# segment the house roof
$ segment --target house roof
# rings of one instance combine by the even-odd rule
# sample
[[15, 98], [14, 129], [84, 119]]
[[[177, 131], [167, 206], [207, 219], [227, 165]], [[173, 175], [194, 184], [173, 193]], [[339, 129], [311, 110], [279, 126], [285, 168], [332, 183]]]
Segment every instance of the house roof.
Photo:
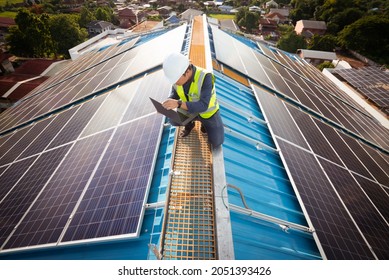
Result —
[[277, 12], [272, 12], [270, 13], [269, 13], [263, 16], [266, 18], [270, 19], [277, 18], [283, 20], [287, 19], [288, 18], [283, 15]]
[[239, 27], [235, 22], [233, 19], [226, 19], [224, 20], [220, 20], [219, 23], [221, 28], [224, 29], [230, 30], [233, 31], [239, 31]]
[[103, 21], [99, 21], [98, 20], [90, 22], [87, 26], [89, 28], [98, 28], [105, 29], [106, 27], [113, 26], [113, 24], [109, 22]]
[[182, 19], [185, 20], [190, 20], [196, 16], [202, 15], [203, 13], [202, 11], [193, 9], [188, 9], [186, 10], [178, 16]]
[[0, 27], [8, 27], [14, 25], [16, 25], [15, 20], [12, 18], [4, 17], [0, 17]]
[[297, 22], [300, 22], [302, 24], [303, 28], [310, 29], [325, 30], [327, 29], [326, 24], [324, 21], [319, 21], [305, 20], [301, 20]]
[[3, 97], [7, 97], [14, 101], [23, 98], [35, 88], [49, 78], [48, 76], [41, 76], [51, 66], [60, 61], [56, 60], [36, 59], [24, 62], [20, 67], [15, 69], [15, 72], [4, 76], [0, 76], [0, 91]]
[[261, 18], [259, 22], [260, 25], [272, 26], [276, 26], [278, 25], [276, 21], [271, 19], [265, 18]]
[[131, 8], [125, 7], [126, 8], [122, 8], [118, 10], [118, 13], [119, 17], [129, 17], [136, 16], [136, 12], [135, 10]]
[[147, 20], [140, 23], [131, 29], [132, 32], [143, 32], [150, 31], [159, 26], [162, 25], [162, 22], [158, 21], [147, 21]]
[[276, 8], [270, 8], [269, 14], [270, 13], [278, 13], [284, 16], [284, 17], [288, 17], [290, 12], [290, 10], [285, 8], [280, 8], [282, 9]]

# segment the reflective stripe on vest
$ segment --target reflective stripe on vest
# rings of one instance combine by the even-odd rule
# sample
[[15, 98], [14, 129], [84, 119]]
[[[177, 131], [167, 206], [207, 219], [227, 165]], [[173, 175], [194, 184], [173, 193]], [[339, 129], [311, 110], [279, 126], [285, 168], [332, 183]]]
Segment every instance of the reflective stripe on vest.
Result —
[[[183, 86], [173, 85], [180, 99], [185, 102], [189, 101], [190, 102], [195, 102], [200, 100], [201, 92], [201, 88], [205, 77], [208, 72], [204, 69], [197, 67], [196, 66], [196, 70], [193, 81], [190, 86], [187, 100], [186, 96], [184, 92]], [[219, 109], [219, 105], [217, 101], [216, 96], [214, 82], [215, 78], [212, 73], [212, 82], [213, 86], [210, 101], [207, 110], [198, 114], [203, 118], [209, 118]]]

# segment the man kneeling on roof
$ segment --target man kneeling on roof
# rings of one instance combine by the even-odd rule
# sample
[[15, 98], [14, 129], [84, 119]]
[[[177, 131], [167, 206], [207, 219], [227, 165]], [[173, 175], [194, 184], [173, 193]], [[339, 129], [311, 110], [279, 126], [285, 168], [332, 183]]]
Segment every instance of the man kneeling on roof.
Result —
[[[214, 83], [215, 79], [214, 75], [206, 70], [191, 64], [187, 57], [180, 53], [171, 53], [165, 59], [163, 63], [164, 74], [171, 84], [173, 84], [172, 91], [168, 99], [161, 104], [167, 109], [171, 109], [180, 108], [187, 111], [191, 114], [196, 113], [200, 114], [195, 119], [201, 121], [201, 131], [208, 134], [208, 140], [214, 149], [224, 143], [224, 128], [219, 109], [219, 105], [217, 101]], [[181, 130], [180, 137], [187, 137], [196, 124], [193, 121], [186, 125], [184, 130]], [[171, 122], [172, 125], [177, 126], [177, 123]]]

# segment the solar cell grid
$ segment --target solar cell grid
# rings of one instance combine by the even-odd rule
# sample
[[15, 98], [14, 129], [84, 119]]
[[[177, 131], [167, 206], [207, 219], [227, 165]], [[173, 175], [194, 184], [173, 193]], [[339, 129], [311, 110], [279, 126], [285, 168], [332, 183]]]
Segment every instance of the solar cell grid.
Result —
[[382, 108], [387, 108], [389, 105], [388, 94], [389, 96], [389, 76], [386, 72], [382, 71], [375, 67], [365, 67], [358, 69], [347, 69], [335, 70], [334, 73], [340, 76], [355, 88], [359, 90], [362, 94]]
[[74, 110], [68, 110], [56, 116], [55, 116], [54, 120], [44, 129], [32, 143], [28, 146], [18, 158], [19, 159], [33, 155], [42, 152], [48, 145], [51, 141], [58, 133], [68, 120], [74, 114]]
[[[348, 104], [332, 96], [330, 94], [334, 94], [343, 100], [345, 95], [339, 94], [339, 90], [334, 90], [329, 93], [319, 87], [304, 80], [292, 71], [287, 68], [286, 67], [284, 72], [282, 69], [277, 71], [284, 73], [283, 77], [284, 79], [297, 97], [302, 103], [315, 111], [317, 107], [323, 115], [338, 124], [345, 127], [354, 133], [376, 145], [383, 147], [385, 150], [389, 145], [387, 138], [387, 132], [382, 131], [382, 126], [378, 127], [372, 120], [356, 110], [361, 108], [356, 104], [354, 109]], [[309, 71], [317, 71], [311, 69], [311, 66], [302, 66], [297, 63], [287, 59], [288, 65], [296, 64], [294, 68], [297, 71], [301, 71], [303, 74]], [[322, 76], [319, 72], [314, 75], [310, 75], [309, 77], [314, 77], [313, 82], [323, 86], [329, 83], [318, 78], [318, 74]], [[361, 119], [359, 122], [354, 121], [353, 115], [358, 114]], [[282, 92], [290, 97], [288, 91], [284, 89]], [[284, 75], [286, 70], [290, 74], [287, 76]], [[293, 80], [289, 80], [290, 76], [294, 76]], [[280, 66], [274, 66], [278, 69], [283, 68]], [[304, 96], [308, 93], [309, 99]], [[305, 90], [299, 86], [305, 86]], [[300, 82], [295, 83], [297, 78]], [[319, 98], [315, 97], [312, 93], [318, 96]], [[345, 102], [350, 102], [350, 99], [349, 99]], [[327, 86], [331, 89], [335, 88]], [[361, 121], [365, 124], [360, 124]]]
[[8, 166], [5, 166], [2, 168], [3, 172], [6, 168], [6, 171], [2, 174], [1, 170], [0, 172], [1, 176], [0, 177], [0, 204], [8, 193], [12, 188], [15, 184], [22, 176], [35, 160], [37, 158], [35, 157], [30, 157], [30, 158], [16, 162]]
[[366, 168], [362, 165], [361, 161], [357, 158], [353, 152], [348, 146], [342, 139], [336, 131], [336, 130], [326, 124], [316, 121], [315, 121], [318, 126], [322, 132], [327, 138], [341, 159], [344, 163], [349, 169], [366, 177], [370, 179], [373, 179], [371, 175]]
[[277, 60], [277, 58], [276, 54], [265, 45], [262, 44], [257, 42], [257, 45], [264, 54], [273, 59]]
[[243, 45], [236, 45], [237, 47], [237, 51], [239, 54], [245, 66], [245, 70], [246, 70], [248, 75], [253, 77], [262, 83], [267, 86], [271, 85], [271, 84], [267, 76], [273, 74], [270, 74], [270, 71], [265, 72], [261, 66], [262, 65], [263, 67], [263, 64], [258, 64], [259, 61], [263, 61], [264, 59], [262, 56], [252, 50], [247, 49], [247, 46], [242, 44]]
[[1, 177], [3, 173], [8, 167], [7, 164], [6, 166], [0, 167], [0, 177]]
[[[0, 138], [0, 150], [2, 146], [4, 144], [5, 144], [12, 135], [11, 133], [1, 137]], [[4, 152], [3, 150], [2, 152]]]
[[82, 133], [82, 136], [86, 136], [105, 129], [110, 128], [117, 125], [121, 118], [131, 99], [133, 98], [134, 92], [128, 92], [119, 88], [110, 93], [102, 105], [98, 110]]
[[60, 162], [68, 150], [69, 146], [63, 146], [42, 154], [32, 166], [29, 170], [21, 179], [4, 201], [1, 203], [0, 214], [0, 219], [4, 222], [0, 228], [0, 247], [2, 247], [4, 242], [14, 229], [39, 193], [49, 178], [54, 172]]
[[282, 101], [277, 98], [266, 93], [262, 93], [260, 89], [254, 86], [254, 92], [260, 102], [261, 107], [272, 129], [274, 134], [279, 136], [303, 147], [309, 149], [304, 139], [301, 135], [296, 125], [293, 121], [285, 107]]
[[0, 166], [3, 165], [2, 160], [2, 159], [7, 152], [30, 130], [32, 126], [30, 126], [21, 129], [15, 132], [10, 136], [9, 141], [8, 141], [1, 146], [0, 149], [1, 153], [0, 154]]
[[76, 107], [70, 110], [77, 110], [77, 112], [62, 129], [53, 140], [49, 146], [48, 149], [67, 143], [71, 142], [77, 139], [81, 132], [85, 127], [95, 113], [96, 111], [105, 99], [107, 95], [103, 95], [96, 98]]
[[97, 83], [98, 85], [98, 80], [96, 79], [91, 79], [87, 81], [83, 81], [83, 83], [85, 83], [83, 88], [76, 93], [71, 100], [70, 103], [75, 102], [79, 100], [92, 94], [92, 93], [96, 93], [98, 90], [96, 87]]
[[29, 211], [9, 240], [3, 249], [17, 248], [42, 244], [48, 244], [57, 242], [72, 212], [84, 189], [87, 185], [90, 177], [110, 138], [113, 130], [109, 130], [78, 141], [72, 148], [62, 163], [60, 167], [50, 180]]
[[132, 100], [124, 115], [122, 122], [123, 123], [128, 121], [150, 113], [155, 112], [155, 108], [152, 106], [148, 106], [151, 104], [149, 98], [150, 97], [160, 101], [165, 100], [168, 96], [171, 90], [171, 86], [166, 80], [162, 71], [158, 71], [144, 77], [140, 81], [140, 83], [136, 84], [136, 91]]
[[[367, 168], [374, 178], [379, 182], [389, 187], [389, 178], [387, 174], [382, 170], [363, 148], [361, 144], [360, 144], [354, 139], [346, 135], [344, 135], [340, 134], [340, 136], [361, 161], [363, 165]], [[383, 169], [389, 171], [389, 165], [385, 165], [381, 167], [385, 168]]]
[[326, 137], [321, 132], [315, 124], [314, 120], [308, 115], [304, 113], [289, 105], [286, 106], [295, 121], [299, 127], [311, 148], [316, 154], [321, 156], [327, 159], [340, 165], [343, 165], [339, 158], [329, 143]]
[[318, 163], [313, 155], [299, 148], [279, 139], [278, 143], [280, 147], [287, 166], [294, 181], [307, 211], [309, 217], [315, 229], [326, 256], [329, 259], [335, 259], [339, 260], [344, 259], [374, 259], [374, 257], [337, 195]]
[[299, 100], [296, 96], [293, 91], [293, 86], [289, 85], [289, 87], [284, 80], [278, 75], [276, 74], [271, 74], [273, 75], [269, 75], [269, 79], [271, 80], [272, 88], [274, 88], [283, 94], [295, 100], [299, 101]]
[[0, 166], [9, 163], [13, 162], [35, 139], [46, 127], [53, 119], [54, 118], [49, 118], [36, 123], [20, 140], [16, 140], [17, 142], [11, 149], [0, 158]]
[[[363, 191], [362, 191], [348, 171], [324, 160], [319, 161], [324, 168], [331, 181], [335, 187], [345, 205], [350, 212], [353, 218], [371, 246], [378, 258], [384, 260], [389, 258], [389, 228], [387, 224], [370, 202]], [[389, 196], [385, 201], [389, 204]]]
[[151, 170], [162, 123], [162, 116], [158, 114], [153, 115], [139, 119], [123, 125], [118, 128], [89, 186], [64, 236], [62, 242], [127, 234], [136, 234], [138, 229], [147, 187], [150, 179]]
[[353, 176], [357, 181], [366, 194], [371, 200], [374, 205], [386, 221], [387, 224], [389, 222], [389, 218], [388, 195], [385, 191], [383, 187], [373, 182], [355, 174], [353, 174]]

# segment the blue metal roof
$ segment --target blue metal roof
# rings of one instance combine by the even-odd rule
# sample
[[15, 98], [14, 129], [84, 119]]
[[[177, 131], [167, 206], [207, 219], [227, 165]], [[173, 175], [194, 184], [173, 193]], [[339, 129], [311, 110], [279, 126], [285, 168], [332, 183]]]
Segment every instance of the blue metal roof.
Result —
[[[233, 188], [228, 188], [228, 202], [239, 209], [249, 207], [251, 211], [306, 227], [307, 223], [288, 178], [256, 99], [250, 89], [221, 74], [216, 72], [216, 90], [221, 106], [221, 114], [225, 125], [227, 126], [223, 150], [227, 184], [231, 184], [239, 189], [243, 195], [245, 202], [237, 189]], [[247, 214], [238, 213], [231, 207], [231, 218], [235, 255], [235, 259], [316, 259], [321, 258], [311, 234], [303, 231], [284, 231], [280, 225], [258, 218], [254, 218]], [[250, 236], [246, 235], [250, 231]]]

